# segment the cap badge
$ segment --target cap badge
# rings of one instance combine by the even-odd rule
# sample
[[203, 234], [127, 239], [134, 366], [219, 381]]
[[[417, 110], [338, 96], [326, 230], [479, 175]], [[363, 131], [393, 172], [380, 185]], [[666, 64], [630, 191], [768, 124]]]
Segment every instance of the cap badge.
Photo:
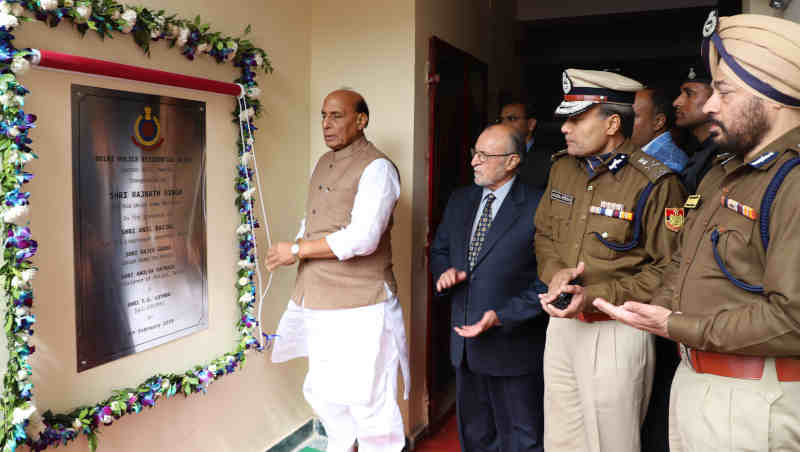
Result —
[[693, 67], [691, 67], [688, 74], [687, 78], [690, 80], [694, 80], [697, 76], [697, 75]]
[[572, 83], [567, 74], [565, 70], [562, 74], [562, 87], [565, 94], [569, 93], [572, 89]]
[[718, 11], [714, 10], [710, 12], [708, 17], [704, 23], [702, 33], [705, 38], [709, 38], [716, 30], [718, 23]]

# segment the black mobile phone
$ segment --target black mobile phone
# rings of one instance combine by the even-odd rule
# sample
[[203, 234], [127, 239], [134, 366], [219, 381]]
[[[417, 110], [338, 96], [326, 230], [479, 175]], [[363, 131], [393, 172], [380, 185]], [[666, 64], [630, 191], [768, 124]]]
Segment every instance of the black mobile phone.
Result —
[[[558, 295], [556, 300], [550, 304], [560, 310], [563, 310], [567, 308], [571, 302], [573, 295], [572, 293], [567, 293], [563, 292]], [[570, 281], [569, 285], [583, 285], [582, 278], [578, 277]]]

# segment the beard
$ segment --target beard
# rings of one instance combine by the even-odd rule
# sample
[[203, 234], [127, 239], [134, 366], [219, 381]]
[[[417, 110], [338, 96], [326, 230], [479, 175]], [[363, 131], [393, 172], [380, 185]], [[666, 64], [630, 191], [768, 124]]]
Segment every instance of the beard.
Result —
[[752, 97], [737, 115], [732, 115], [736, 118], [727, 126], [713, 117], [708, 121], [719, 128], [719, 132], [712, 132], [712, 136], [720, 151], [733, 153], [743, 157], [758, 145], [770, 130], [770, 125], [767, 117], [766, 110], [761, 99]]

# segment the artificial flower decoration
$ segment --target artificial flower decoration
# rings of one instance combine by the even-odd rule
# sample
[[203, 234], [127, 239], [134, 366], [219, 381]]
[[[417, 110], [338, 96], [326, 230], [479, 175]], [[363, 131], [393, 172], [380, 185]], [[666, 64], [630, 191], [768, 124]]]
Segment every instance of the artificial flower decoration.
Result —
[[[0, 401], [0, 451], [13, 452], [22, 444], [36, 452], [73, 441], [80, 435], [86, 435], [91, 450], [97, 449], [99, 427], [111, 425], [116, 419], [155, 406], [158, 399], [205, 392], [215, 380], [235, 371], [245, 363], [247, 350], [263, 350], [275, 336], [261, 333], [255, 307], [257, 291], [254, 279], [256, 266], [254, 229], [260, 226], [254, 214], [253, 159], [255, 121], [262, 109], [258, 97], [261, 93], [255, 80], [257, 71], [272, 72], [272, 67], [265, 51], [256, 47], [247, 39], [230, 37], [214, 31], [198, 17], [185, 19], [141, 6], [124, 5], [113, 0], [0, 0], [0, 235], [3, 239], [4, 264], [0, 268], [0, 273], [6, 304], [4, 321], [9, 353]], [[208, 55], [218, 63], [230, 62], [241, 70], [241, 76], [233, 82], [243, 85], [245, 97], [239, 99], [232, 113], [233, 120], [240, 128], [242, 139], [237, 140], [236, 169], [234, 184], [240, 223], [236, 229], [239, 251], [234, 288], [241, 315], [236, 327], [239, 337], [232, 351], [182, 373], [154, 375], [135, 387], [116, 390], [110, 397], [91, 406], [78, 407], [66, 413], [55, 414], [47, 410], [39, 416], [34, 401], [34, 387], [30, 379], [34, 371], [28, 361], [36, 349], [32, 342], [35, 322], [33, 282], [38, 274], [32, 259], [39, 249], [29, 227], [30, 195], [24, 188], [34, 175], [24, 170], [25, 165], [37, 157], [31, 146], [30, 132], [35, 126], [37, 116], [23, 112], [24, 98], [30, 92], [16, 79], [30, 69], [30, 49], [16, 49], [11, 31], [23, 22], [33, 20], [27, 13], [53, 27], [65, 20], [72, 23], [79, 34], [94, 31], [104, 38], [113, 38], [115, 33], [130, 34], [136, 44], [149, 56], [151, 42], [164, 39], [170, 47], [177, 46], [183, 56], [191, 60], [198, 55]], [[243, 34], [251, 32], [248, 25]]]

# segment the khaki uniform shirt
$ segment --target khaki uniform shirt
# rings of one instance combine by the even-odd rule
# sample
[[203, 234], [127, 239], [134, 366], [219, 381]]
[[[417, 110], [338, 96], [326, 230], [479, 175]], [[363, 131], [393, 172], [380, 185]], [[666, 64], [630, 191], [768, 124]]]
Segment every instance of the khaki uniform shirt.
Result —
[[[766, 188], [784, 162], [797, 156], [800, 149], [800, 128], [796, 128], [765, 148], [748, 165], [740, 156], [721, 155], [702, 181], [698, 190], [702, 200], [699, 208], [689, 211], [682, 233], [680, 252], [675, 255], [665, 274], [664, 286], [653, 302], [676, 311], [670, 316], [668, 324], [669, 335], [677, 341], [702, 350], [758, 356], [800, 356], [800, 222], [797, 217], [800, 212], [800, 168], [793, 169], [784, 180], [770, 209], [769, 250], [764, 250], [757, 217]], [[763, 294], [749, 292], [733, 284], [722, 272], [714, 257], [711, 235], [715, 228], [719, 233], [718, 253], [732, 276], [745, 283], [765, 288]], [[755, 220], [721, 204], [721, 196], [753, 209]]]
[[[588, 174], [583, 160], [568, 155], [563, 151], [555, 155], [547, 188], [537, 210], [535, 218], [536, 231], [535, 244], [540, 277], [547, 285], [559, 270], [575, 266], [583, 260], [586, 266], [582, 277], [586, 295], [591, 300], [599, 296], [614, 304], [621, 304], [628, 300], [648, 302], [661, 283], [662, 274], [678, 244], [678, 232], [671, 230], [665, 221], [665, 208], [679, 208], [684, 204], [685, 194], [677, 175], [665, 165], [635, 147], [627, 139], [595, 172], [594, 177]], [[629, 251], [615, 251], [603, 245], [593, 232], [601, 234], [605, 239], [619, 243], [627, 243], [634, 237], [633, 221], [591, 213], [591, 206], [600, 206], [602, 201], [622, 205], [624, 211], [633, 212], [640, 194], [650, 182], [654, 184], [643, 211], [642, 226], [638, 245]], [[608, 168], [621, 153], [628, 156], [627, 164], [614, 172]]]

